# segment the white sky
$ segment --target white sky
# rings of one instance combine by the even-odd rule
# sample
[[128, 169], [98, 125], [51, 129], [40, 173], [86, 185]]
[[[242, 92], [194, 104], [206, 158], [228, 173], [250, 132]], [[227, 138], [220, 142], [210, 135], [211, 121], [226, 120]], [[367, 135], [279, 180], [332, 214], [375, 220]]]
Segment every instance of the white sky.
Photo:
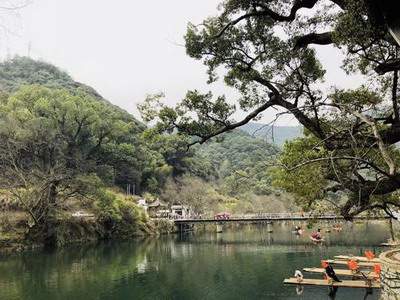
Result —
[[[202, 63], [186, 56], [183, 45], [183, 37], [188, 21], [198, 24], [206, 17], [217, 13], [217, 6], [220, 0], [161, 0], [155, 1], [121, 0], [33, 0], [32, 4], [20, 11], [17, 19], [11, 17], [5, 20], [15, 33], [9, 34], [3, 33], [0, 42], [0, 58], [16, 55], [28, 55], [52, 63], [66, 71], [76, 80], [91, 86], [111, 102], [137, 115], [136, 104], [142, 101], [148, 93], [165, 92], [168, 104], [173, 104], [183, 98], [188, 89], [197, 89], [203, 91], [213, 90], [217, 94], [225, 94], [233, 99], [236, 94], [221, 83], [207, 86], [205, 68]], [[328, 64], [327, 82], [344, 87], [352, 87], [359, 80], [346, 78], [339, 68], [341, 60], [335, 51], [326, 47], [320, 47], [318, 52], [324, 64]], [[297, 125], [291, 116], [280, 119], [279, 125]], [[267, 122], [273, 119], [275, 111], [271, 110], [262, 117], [261, 122]]]

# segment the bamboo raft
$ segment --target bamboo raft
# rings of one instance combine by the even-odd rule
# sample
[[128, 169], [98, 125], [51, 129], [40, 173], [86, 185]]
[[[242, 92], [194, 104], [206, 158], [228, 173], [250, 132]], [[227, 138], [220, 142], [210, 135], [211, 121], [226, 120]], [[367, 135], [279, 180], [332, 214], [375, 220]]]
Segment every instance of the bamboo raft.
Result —
[[[377, 276], [375, 272], [369, 272], [364, 274], [364, 275], [360, 273], [354, 273], [350, 270], [340, 269], [335, 269], [335, 271], [336, 275], [341, 276], [349, 276], [363, 278], [364, 278], [365, 275], [368, 279], [372, 279], [376, 277]], [[325, 273], [325, 269], [321, 268], [304, 268], [303, 270], [304, 272], [315, 273], [323, 274]]]
[[[346, 260], [338, 260], [334, 259], [336, 260], [325, 260], [331, 264], [342, 265], [347, 265], [348, 263], [348, 261]], [[368, 267], [372, 268], [377, 263], [371, 262], [366, 262], [362, 261], [357, 264], [361, 267]]]
[[393, 243], [387, 242], [389, 243], [383, 243], [379, 244], [382, 246], [389, 247], [396, 247], [400, 246], [400, 243]]
[[354, 260], [358, 262], [364, 262], [379, 263], [381, 262], [379, 258], [369, 259], [365, 257], [361, 256], [354, 256], [342, 255], [338, 255], [333, 257], [336, 259], [341, 260]]
[[[299, 276], [290, 278], [284, 280], [284, 284], [321, 286], [355, 288], [382, 288], [379, 280], [380, 268], [375, 266], [380, 264], [381, 262], [379, 258], [368, 259], [367, 257], [347, 255], [337, 255], [332, 259], [324, 260], [333, 265], [339, 265], [339, 268], [334, 268], [335, 274], [340, 278], [347, 277], [351, 277], [352, 280], [343, 280], [340, 282], [336, 282], [326, 278], [326, 272], [325, 268], [319, 267], [304, 268], [303, 271], [311, 273], [322, 274], [324, 275], [324, 279], [303, 278], [301, 273], [298, 275], [298, 271], [295, 272], [295, 276]], [[351, 260], [356, 261], [358, 266], [361, 270], [354, 271], [350, 269], [355, 267], [356, 266], [348, 265]], [[340, 268], [344, 266], [348, 267], [349, 269]]]
[[341, 282], [329, 282], [328, 280], [320, 279], [304, 279], [300, 282], [295, 278], [284, 279], [284, 284], [304, 285], [325, 286], [337, 287], [358, 288], [380, 288], [381, 286], [379, 282], [370, 281], [354, 280], [345, 280]]

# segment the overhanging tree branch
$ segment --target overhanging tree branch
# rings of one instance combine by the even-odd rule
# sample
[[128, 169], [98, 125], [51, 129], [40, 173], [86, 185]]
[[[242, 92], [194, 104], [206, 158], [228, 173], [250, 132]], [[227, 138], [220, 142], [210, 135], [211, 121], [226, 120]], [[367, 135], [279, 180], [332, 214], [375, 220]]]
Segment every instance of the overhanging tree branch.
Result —
[[332, 44], [333, 42], [332, 36], [332, 32], [325, 32], [321, 33], [312, 33], [302, 36], [298, 37], [295, 42], [295, 49], [298, 49], [306, 47], [311, 44], [325, 45]]
[[286, 16], [279, 14], [274, 11], [266, 6], [260, 3], [255, 3], [256, 7], [259, 6], [262, 10], [255, 10], [247, 13], [233, 20], [226, 24], [214, 38], [220, 38], [224, 34], [226, 30], [244, 20], [254, 17], [269, 17], [276, 21], [281, 22], [289, 22], [294, 20], [296, 16], [297, 11], [302, 8], [312, 8], [319, 0], [296, 0], [293, 5], [291, 9], [290, 14]]
[[389, 72], [400, 70], [400, 59], [398, 58], [396, 59], [392, 59], [386, 62], [380, 63], [376, 68], [375, 66], [375, 71], [380, 75], [382, 75]]
[[221, 134], [232, 130], [246, 124], [259, 115], [259, 114], [275, 104], [276, 104], [273, 97], [271, 99], [253, 111], [240, 121], [235, 123], [232, 123], [220, 128], [220, 129], [207, 135], [201, 137], [201, 139], [195, 141], [189, 144], [188, 143], [188, 148], [196, 144], [202, 144], [209, 140], [210, 139]]

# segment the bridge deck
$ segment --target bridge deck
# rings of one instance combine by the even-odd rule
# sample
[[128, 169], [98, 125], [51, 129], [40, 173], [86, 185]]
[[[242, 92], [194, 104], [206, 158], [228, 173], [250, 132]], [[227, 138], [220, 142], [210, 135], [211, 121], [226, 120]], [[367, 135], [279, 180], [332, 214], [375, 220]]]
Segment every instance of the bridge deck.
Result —
[[[340, 216], [334, 216], [330, 215], [326, 216], [291, 216], [287, 215], [285, 216], [271, 216], [263, 217], [241, 218], [219, 219], [214, 219], [210, 218], [206, 219], [177, 219], [173, 221], [177, 224], [192, 223], [209, 223], [232, 222], [262, 222], [283, 221], [290, 221], [295, 220], [300, 221], [304, 221], [312, 219], [315, 220], [344, 220], [344, 218]], [[387, 219], [387, 217], [368, 217], [360, 216], [358, 217], [354, 217], [354, 220], [370, 220]]]

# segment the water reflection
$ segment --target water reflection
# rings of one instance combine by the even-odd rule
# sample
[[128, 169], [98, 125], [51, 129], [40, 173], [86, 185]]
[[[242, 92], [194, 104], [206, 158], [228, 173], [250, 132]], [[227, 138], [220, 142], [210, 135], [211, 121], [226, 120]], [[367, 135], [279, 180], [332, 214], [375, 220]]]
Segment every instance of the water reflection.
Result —
[[[103, 243], [95, 246], [73, 247], [51, 252], [34, 252], [12, 257], [0, 257], [0, 299], [75, 299], [261, 299], [364, 299], [366, 291], [341, 289], [334, 295], [328, 296], [328, 289], [317, 287], [307, 287], [303, 290], [295, 287], [287, 287], [282, 284], [284, 278], [292, 275], [294, 270], [309, 266], [318, 266], [320, 259], [344, 253], [362, 254], [365, 249], [380, 250], [377, 246], [389, 236], [385, 225], [381, 223], [347, 224], [342, 232], [324, 233], [327, 243], [317, 246], [310, 243], [307, 232], [300, 238], [291, 232], [293, 224], [273, 224], [273, 233], [268, 233], [265, 226], [243, 226], [220, 234], [212, 233], [164, 237], [133, 242], [115, 243]], [[378, 299], [376, 292], [365, 299]]]

